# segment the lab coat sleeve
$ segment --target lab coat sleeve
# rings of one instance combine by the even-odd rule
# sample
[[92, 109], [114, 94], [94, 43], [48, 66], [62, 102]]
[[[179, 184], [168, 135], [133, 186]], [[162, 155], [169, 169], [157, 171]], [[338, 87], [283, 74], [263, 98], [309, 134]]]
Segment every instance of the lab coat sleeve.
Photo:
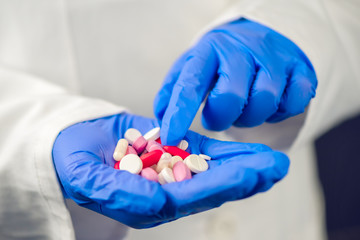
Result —
[[271, 28], [290, 39], [304, 51], [314, 66], [318, 80], [318, 86], [316, 96], [311, 102], [305, 123], [295, 143], [300, 144], [306, 141], [312, 140], [340, 122], [359, 113], [360, 109], [360, 79], [357, 68], [360, 64], [360, 16], [360, 2], [355, 0], [340, 1], [332, 0], [243, 0], [236, 3], [221, 17], [208, 26], [205, 32], [217, 25], [243, 17], [260, 23]]
[[70, 216], [66, 208], [56, 175], [52, 160], [52, 145], [59, 132], [66, 127], [78, 122], [122, 112], [123, 108], [111, 104], [102, 100], [92, 99], [70, 94], [65, 90], [48, 82], [33, 76], [0, 67], [0, 224], [0, 239], [74, 239]]

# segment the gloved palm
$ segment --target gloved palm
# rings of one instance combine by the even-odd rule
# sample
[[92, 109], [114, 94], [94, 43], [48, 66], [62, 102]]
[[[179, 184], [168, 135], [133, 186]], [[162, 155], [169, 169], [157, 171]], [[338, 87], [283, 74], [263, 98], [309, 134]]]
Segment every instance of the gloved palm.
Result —
[[185, 137], [189, 142], [192, 153], [205, 153], [214, 159], [209, 162], [209, 170], [196, 175], [190, 180], [162, 185], [147, 180], [141, 176], [113, 168], [115, 162], [112, 156], [117, 140], [123, 137], [125, 132], [129, 128], [138, 128], [143, 134], [157, 125], [155, 120], [127, 114], [120, 114], [76, 124], [65, 129], [58, 136], [53, 147], [53, 159], [60, 182], [66, 195], [80, 205], [110, 217], [135, 228], [143, 228], [155, 226], [187, 215], [193, 214], [219, 206], [227, 201], [242, 199], [268, 189], [276, 182], [286, 175], [289, 163], [288, 159], [284, 154], [273, 151], [265, 145], [228, 142], [223, 142], [207, 138], [193, 132], [188, 132]]
[[278, 33], [257, 23], [245, 19], [241, 19], [218, 27], [206, 34], [190, 49], [177, 60], [169, 72], [154, 102], [155, 115], [161, 124], [161, 137], [164, 143], [175, 146], [185, 135], [202, 102], [206, 101], [202, 114], [202, 122], [205, 128], [212, 130], [224, 130], [233, 125], [239, 127], [250, 127], [259, 125], [265, 122], [277, 122], [298, 114], [302, 113], [315, 93], [317, 82], [314, 70], [310, 62], [302, 51], [292, 42]]

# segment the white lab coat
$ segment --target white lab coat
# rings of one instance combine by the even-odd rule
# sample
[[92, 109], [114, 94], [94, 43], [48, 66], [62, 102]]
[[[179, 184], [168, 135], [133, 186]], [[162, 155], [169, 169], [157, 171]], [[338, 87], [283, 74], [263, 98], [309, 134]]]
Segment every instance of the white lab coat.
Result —
[[[359, 2], [354, 1], [316, 0], [303, 0], [233, 1], [236, 5], [229, 7], [231, 1], [201, 0], [159, 0], [155, 1], [135, 0], [32, 0], [0, 0], [0, 239], [74, 239], [74, 230], [58, 184], [51, 157], [52, 144], [60, 130], [76, 122], [122, 112], [124, 106], [139, 114], [152, 116], [152, 100], [167, 70], [178, 55], [190, 44], [194, 35], [219, 23], [243, 16], [271, 27], [294, 41], [308, 56], [314, 65], [319, 81], [317, 96], [312, 102], [302, 129], [290, 152], [292, 166], [286, 179], [272, 190], [244, 201], [226, 204], [218, 209], [186, 218], [149, 230], [130, 230], [129, 239], [136, 239], [144, 235], [151, 240], [153, 237], [179, 239], [319, 239], [324, 237], [321, 198], [314, 167], [311, 141], [317, 136], [344, 119], [356, 114], [360, 109], [359, 93], [360, 83], [356, 70], [360, 63]], [[105, 239], [115, 238], [106, 231], [97, 230]], [[94, 228], [89, 221], [87, 228], [89, 235]], [[215, 18], [219, 19], [208, 25]]]

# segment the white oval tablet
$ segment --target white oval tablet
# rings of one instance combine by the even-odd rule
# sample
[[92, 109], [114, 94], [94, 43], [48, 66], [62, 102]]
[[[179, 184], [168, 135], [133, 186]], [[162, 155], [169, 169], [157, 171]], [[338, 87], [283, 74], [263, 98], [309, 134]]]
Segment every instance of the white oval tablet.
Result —
[[170, 166], [172, 169], [175, 164], [176, 163], [180, 161], [184, 161], [183, 160], [180, 156], [174, 156], [171, 158], [170, 165]]
[[171, 158], [172, 158], [171, 154], [167, 153], [163, 153], [161, 157], [160, 158], [160, 159], [157, 164], [156, 170], [159, 174], [165, 167], [170, 167]]
[[170, 161], [172, 157], [173, 156], [169, 153], [166, 152], [162, 154], [160, 158], [159, 162], [162, 161]]
[[195, 154], [190, 154], [184, 161], [184, 162], [192, 172], [197, 173], [203, 172], [207, 170], [208, 168], [208, 163], [202, 158]]
[[124, 157], [127, 151], [128, 145], [128, 141], [125, 139], [120, 139], [117, 144], [115, 149], [113, 155], [114, 160], [119, 161]]
[[199, 158], [200, 157], [206, 160], [211, 160], [211, 157], [207, 155], [203, 154], [199, 154]]
[[138, 130], [133, 128], [130, 128], [125, 132], [124, 137], [128, 142], [129, 144], [133, 145], [133, 144], [138, 138], [142, 136], [142, 135]]
[[177, 147], [185, 151], [188, 147], [189, 144], [188, 143], [186, 140], [181, 140]]
[[141, 171], [143, 167], [143, 164], [140, 158], [135, 154], [130, 154], [126, 155], [121, 159], [119, 167], [120, 170], [125, 170], [131, 173], [135, 174], [139, 174]]
[[163, 185], [163, 184], [175, 182], [176, 181], [174, 176], [173, 173], [172, 169], [168, 168], [170, 167], [166, 167], [159, 173], [158, 177], [159, 179], [159, 183]]
[[154, 141], [160, 137], [160, 127], [155, 127], [157, 128], [154, 128], [149, 131], [143, 136], [147, 141], [151, 140], [155, 140]]

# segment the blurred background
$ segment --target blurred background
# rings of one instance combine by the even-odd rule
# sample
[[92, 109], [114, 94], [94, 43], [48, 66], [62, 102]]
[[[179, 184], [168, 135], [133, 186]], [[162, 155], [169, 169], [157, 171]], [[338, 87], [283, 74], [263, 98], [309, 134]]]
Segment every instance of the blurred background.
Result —
[[[232, 4], [247, 1], [223, 0], [83, 0], [60, 1], [36, 0], [31, 1], [9, 0], [0, 0], [0, 65], [47, 79], [70, 90], [74, 93], [93, 98], [100, 98], [113, 103], [124, 106], [136, 114], [153, 117], [153, 100], [168, 70], [172, 64], [191, 44], [207, 26], [230, 8]], [[360, 163], [357, 151], [360, 147], [360, 117], [356, 117], [337, 126], [316, 140], [315, 145], [305, 151], [299, 150], [288, 153], [292, 162], [288, 176], [268, 192], [257, 195], [249, 199], [225, 204], [220, 208], [178, 220], [152, 229], [140, 230], [128, 229], [122, 224], [78, 206], [70, 200], [66, 201], [71, 214], [77, 239], [151, 239], [221, 239], [225, 240], [236, 239], [284, 239], [299, 240], [310, 239], [351, 240], [360, 239], [360, 189], [358, 185], [360, 181]], [[225, 133], [213, 133], [203, 129], [197, 116], [191, 129], [211, 137], [248, 142], [261, 142], [281, 151], [288, 151], [302, 126], [306, 113], [276, 125], [266, 124], [259, 127], [248, 129], [230, 129]]]

